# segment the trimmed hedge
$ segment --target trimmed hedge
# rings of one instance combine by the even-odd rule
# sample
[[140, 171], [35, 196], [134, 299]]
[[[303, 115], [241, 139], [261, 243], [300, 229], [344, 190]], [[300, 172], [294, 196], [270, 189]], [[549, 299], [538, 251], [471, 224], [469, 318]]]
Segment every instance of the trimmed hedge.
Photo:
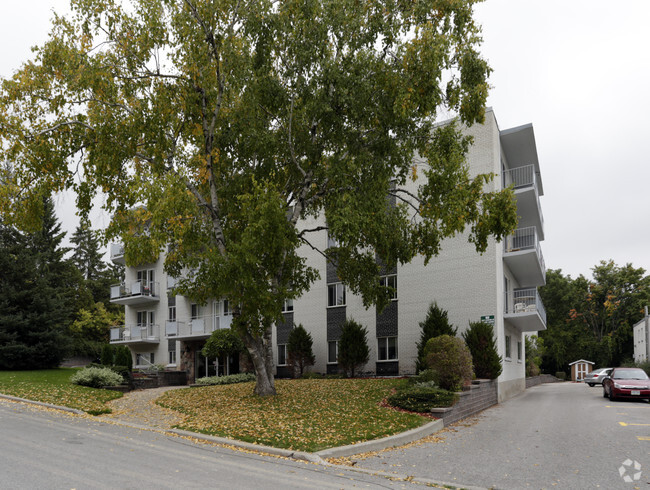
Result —
[[438, 388], [424, 387], [420, 387], [416, 386], [399, 392], [388, 397], [387, 401], [391, 406], [414, 412], [423, 413], [430, 412], [432, 408], [451, 407], [457, 400], [458, 396], [456, 393]]
[[80, 370], [70, 377], [71, 383], [94, 388], [101, 388], [107, 386], [113, 386], [120, 385], [123, 381], [123, 377], [109, 368], [106, 367], [102, 368], [91, 367]]
[[219, 376], [203, 377], [196, 380], [196, 384], [206, 386], [231, 384], [248, 382], [257, 380], [254, 373], [241, 373], [237, 374], [225, 376]]

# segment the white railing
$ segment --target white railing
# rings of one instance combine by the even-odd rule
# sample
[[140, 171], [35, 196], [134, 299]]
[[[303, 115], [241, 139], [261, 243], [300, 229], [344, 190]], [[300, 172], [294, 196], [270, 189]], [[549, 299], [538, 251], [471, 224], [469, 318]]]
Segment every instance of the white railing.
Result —
[[154, 324], [142, 325], [134, 324], [136, 325], [128, 325], [110, 328], [110, 342], [129, 341], [140, 341], [147, 340], [151, 341], [153, 340], [158, 341], [160, 338], [160, 331], [159, 326]]
[[540, 316], [545, 324], [546, 322], [546, 313], [540, 295], [536, 288], [528, 288], [524, 289], [518, 289], [505, 292], [505, 302], [504, 304], [505, 314], [525, 314], [535, 312], [537, 312]]
[[535, 250], [542, 269], [545, 274], [545, 263], [537, 233], [536, 227], [524, 227], [516, 230], [514, 234], [507, 237], [504, 243], [504, 251], [507, 253], [525, 250]]
[[111, 260], [118, 258], [120, 258], [124, 256], [125, 250], [123, 245], [119, 243], [112, 243], [110, 247], [110, 256]]
[[187, 323], [175, 321], [167, 321], [165, 330], [168, 337], [186, 337], [210, 335], [214, 331], [219, 329], [230, 328], [231, 320], [231, 316], [208, 315], [201, 317], [192, 319]]
[[139, 280], [127, 285], [124, 283], [111, 286], [111, 299], [116, 299], [135, 296], [145, 296], [156, 297], [158, 289], [158, 282], [152, 282]]
[[526, 165], [528, 166], [518, 167], [504, 171], [504, 187], [507, 187], [511, 185], [516, 189], [530, 186], [537, 187], [535, 168], [534, 165]]

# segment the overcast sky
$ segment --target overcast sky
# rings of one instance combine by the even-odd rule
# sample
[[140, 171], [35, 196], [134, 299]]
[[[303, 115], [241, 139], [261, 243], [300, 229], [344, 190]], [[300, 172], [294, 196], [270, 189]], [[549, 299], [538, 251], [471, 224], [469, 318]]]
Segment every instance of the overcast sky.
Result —
[[[493, 88], [487, 104], [493, 108], [501, 130], [529, 123], [533, 123], [545, 194], [541, 199], [547, 234], [542, 248], [547, 268], [559, 269], [573, 277], [591, 274], [590, 269], [601, 260], [613, 259], [619, 266], [629, 262], [650, 272], [650, 151], [642, 149], [650, 142], [650, 94], [650, 61], [647, 23], [650, 18], [650, 0], [631, 0], [615, 3], [598, 0], [489, 0], [476, 8], [476, 17], [483, 26], [483, 52], [494, 70], [490, 81]], [[47, 37], [52, 11], [67, 12], [68, 0], [22, 0], [18, 2], [3, 2], [0, 19], [0, 77], [10, 76], [20, 63], [31, 56], [30, 46], [42, 43]], [[65, 227], [74, 230], [75, 220], [62, 211]], [[75, 205], [69, 199], [59, 199], [59, 209]], [[105, 225], [105, 218], [98, 216], [95, 223]]]

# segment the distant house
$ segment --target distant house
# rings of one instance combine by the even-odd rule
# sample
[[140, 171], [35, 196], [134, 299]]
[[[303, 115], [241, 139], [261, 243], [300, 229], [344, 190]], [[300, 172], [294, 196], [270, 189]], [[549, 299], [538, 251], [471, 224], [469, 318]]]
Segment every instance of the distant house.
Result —
[[583, 381], [584, 377], [589, 373], [593, 371], [594, 362], [589, 361], [582, 359], [569, 364], [571, 371], [571, 380], [576, 381]]
[[634, 357], [635, 362], [642, 362], [650, 360], [650, 317], [648, 313], [648, 308], [646, 305], [644, 318], [633, 326]]

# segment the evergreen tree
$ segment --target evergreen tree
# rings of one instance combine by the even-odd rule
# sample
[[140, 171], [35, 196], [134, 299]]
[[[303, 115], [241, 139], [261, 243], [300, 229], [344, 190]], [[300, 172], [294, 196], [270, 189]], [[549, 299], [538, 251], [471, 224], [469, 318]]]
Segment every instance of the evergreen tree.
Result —
[[92, 294], [93, 302], [100, 302], [108, 303], [109, 299], [109, 291], [104, 279], [105, 279], [106, 264], [103, 260], [97, 233], [91, 229], [89, 220], [83, 217], [70, 240], [74, 245], [71, 260], [83, 276], [86, 285]]
[[356, 370], [369, 361], [369, 350], [367, 342], [367, 329], [353, 320], [346, 320], [343, 325], [338, 348], [338, 364], [350, 377], [354, 377]]
[[68, 350], [68, 339], [65, 333], [69, 315], [66, 300], [70, 299], [65, 290], [66, 276], [62, 273], [62, 287], [57, 282], [60, 273], [65, 272], [62, 250], [58, 246], [62, 237], [60, 228], [53, 217], [53, 208], [50, 203], [44, 206], [45, 215], [42, 228], [32, 235], [24, 235], [13, 228], [0, 224], [0, 315], [0, 369], [36, 369], [57, 367]]
[[315, 358], [312, 348], [313, 346], [313, 341], [312, 337], [301, 324], [291, 330], [288, 339], [287, 351], [288, 355], [288, 362], [294, 372], [298, 371], [301, 377], [305, 368], [314, 364]]
[[429, 339], [442, 335], [456, 336], [457, 332], [457, 328], [452, 326], [449, 322], [447, 311], [442, 309], [435, 302], [430, 304], [425, 320], [419, 323], [421, 334], [419, 342], [416, 343], [418, 355], [416, 362], [416, 373], [427, 369], [424, 350]]
[[492, 325], [485, 322], [469, 322], [469, 328], [462, 335], [472, 356], [475, 374], [477, 378], [496, 379], [502, 372], [501, 356], [498, 354], [496, 342]]

